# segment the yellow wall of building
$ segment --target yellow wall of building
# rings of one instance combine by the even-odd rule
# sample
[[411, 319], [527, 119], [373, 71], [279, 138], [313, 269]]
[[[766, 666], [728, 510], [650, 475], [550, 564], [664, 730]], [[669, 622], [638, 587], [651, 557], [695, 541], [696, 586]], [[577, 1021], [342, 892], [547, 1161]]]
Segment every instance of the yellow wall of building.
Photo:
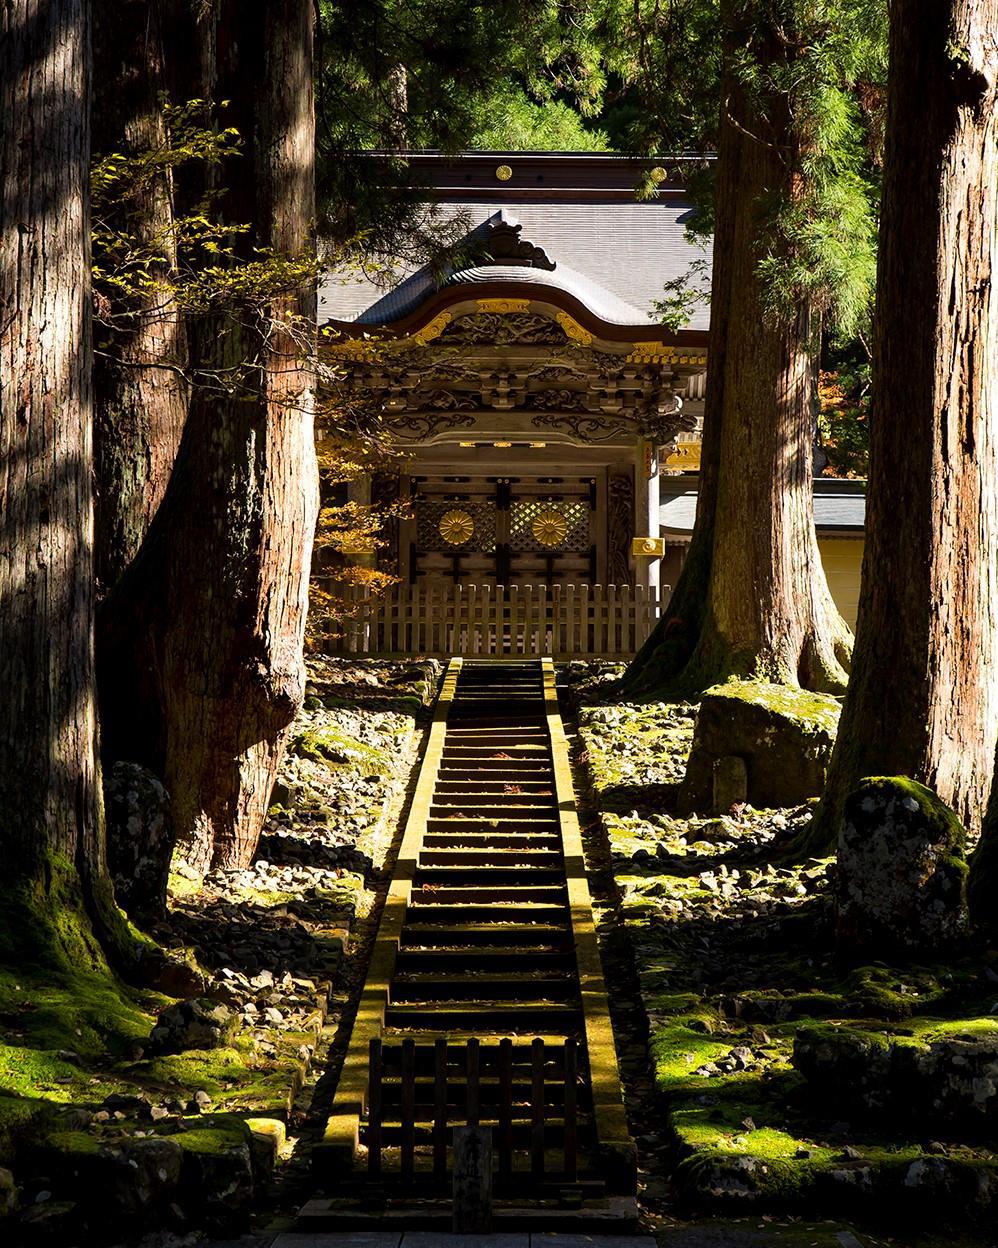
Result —
[[840, 612], [851, 628], [855, 631], [864, 543], [861, 539], [818, 538], [820, 554], [831, 594]]

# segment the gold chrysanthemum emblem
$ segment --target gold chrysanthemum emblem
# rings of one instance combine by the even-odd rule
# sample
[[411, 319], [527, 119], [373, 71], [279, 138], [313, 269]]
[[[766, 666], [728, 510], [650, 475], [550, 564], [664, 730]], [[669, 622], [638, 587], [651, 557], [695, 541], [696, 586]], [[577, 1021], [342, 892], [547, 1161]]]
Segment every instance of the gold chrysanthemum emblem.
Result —
[[501, 181], [508, 181], [512, 178], [513, 172], [511, 167], [506, 164], [501, 164], [496, 168], [495, 173], [496, 178]]
[[536, 540], [544, 546], [555, 546], [564, 542], [568, 532], [568, 523], [563, 513], [556, 508], [550, 507], [539, 512], [532, 522], [531, 529]]
[[438, 531], [445, 542], [452, 545], [461, 545], [469, 541], [473, 534], [475, 528], [473, 518], [468, 512], [457, 509], [452, 509], [443, 514], [439, 522]]

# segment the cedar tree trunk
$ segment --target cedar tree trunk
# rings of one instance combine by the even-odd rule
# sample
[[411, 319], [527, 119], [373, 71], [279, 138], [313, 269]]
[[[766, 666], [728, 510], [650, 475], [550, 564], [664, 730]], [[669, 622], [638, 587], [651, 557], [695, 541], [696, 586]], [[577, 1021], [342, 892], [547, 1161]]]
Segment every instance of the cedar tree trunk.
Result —
[[998, 0], [899, 0], [891, 7], [890, 68], [874, 355], [870, 473], [862, 585], [853, 668], [826, 790], [810, 844], [822, 848], [834, 842], [844, 799], [861, 777], [904, 774], [932, 788], [972, 828], [979, 826], [989, 787], [998, 737], [998, 667], [995, 636], [998, 503], [998, 282], [994, 277], [998, 204]]
[[831, 599], [818, 550], [813, 518], [812, 473], [814, 356], [818, 334], [806, 305], [775, 314], [767, 308], [758, 266], [773, 198], [795, 193], [789, 120], [779, 121], [779, 100], [764, 120], [728, 76], [717, 164], [713, 286], [703, 453], [697, 516], [688, 556], [666, 613], [625, 676], [624, 692], [642, 692], [666, 686], [699, 690], [735, 674], [831, 692], [844, 687], [851, 637]]
[[[94, 367], [94, 424], [97, 487], [95, 527], [96, 571], [100, 591], [110, 590], [135, 556], [164, 497], [186, 417], [185, 336], [176, 301], [161, 289], [131, 298], [113, 295], [100, 303]], [[163, 39], [167, 0], [94, 0], [94, 102], [92, 144], [95, 157], [119, 152], [131, 160], [162, 150], [168, 141], [162, 105], [166, 85]], [[130, 233], [136, 245], [154, 248], [164, 258], [152, 271], [163, 280], [169, 277], [176, 259], [173, 235], [172, 177], [165, 167], [159, 176], [136, 186], [122, 203], [115, 206], [111, 224]]]
[[93, 656], [93, 532], [91, 415], [90, 264], [88, 193], [89, 127], [89, 10], [84, 0], [8, 0], [0, 13], [0, 505], [0, 835], [5, 894], [33, 907], [34, 921], [50, 930], [53, 911], [86, 901], [99, 929], [112, 923], [113, 908], [104, 855]]
[[[255, 851], [279, 760], [304, 691], [303, 644], [310, 558], [318, 491], [313, 439], [315, 282], [296, 293], [242, 301], [192, 322], [189, 331], [193, 386], [188, 417], [170, 486], [141, 554], [105, 606], [114, 624], [106, 639], [108, 664], [118, 676], [112, 691], [115, 757], [134, 757], [161, 775], [170, 793], [179, 850], [195, 869], [247, 865]], [[230, 101], [224, 122], [239, 129], [243, 153], [226, 164], [221, 204], [225, 221], [252, 224], [251, 236], [234, 235], [234, 246], [250, 259], [254, 248], [271, 248], [277, 256], [299, 256], [310, 248], [314, 213], [314, 120], [311, 77], [312, 8], [308, 0], [276, 0], [260, 12], [235, 0], [218, 0], [212, 11], [215, 79], [206, 95]]]

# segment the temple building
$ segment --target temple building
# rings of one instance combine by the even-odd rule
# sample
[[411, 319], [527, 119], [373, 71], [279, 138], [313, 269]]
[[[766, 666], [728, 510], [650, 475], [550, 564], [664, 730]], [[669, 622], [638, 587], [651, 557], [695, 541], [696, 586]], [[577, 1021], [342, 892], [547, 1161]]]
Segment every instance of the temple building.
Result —
[[[399, 265], [387, 273], [329, 272], [319, 290], [319, 317], [343, 402], [374, 408], [399, 457], [396, 470], [378, 473], [353, 488], [357, 502], [405, 502], [379, 560], [401, 579], [395, 615], [435, 599], [444, 615], [471, 592], [487, 591], [503, 631], [498, 591], [543, 594], [545, 603], [583, 602], [585, 622], [569, 636], [549, 625], [545, 645], [557, 652], [632, 651], [648, 631], [678, 574], [694, 517], [706, 372], [709, 310], [706, 300], [693, 307], [684, 328], [670, 332], [656, 309], [670, 280], [681, 279], [694, 267], [709, 276], [710, 251], [686, 231], [693, 206], [684, 184], [682, 160], [657, 163], [616, 156], [543, 153], [471, 153], [458, 156], [414, 155], [409, 158], [428, 189], [436, 221], [454, 238], [453, 262], [442, 271]], [[849, 623], [854, 623], [863, 534], [863, 483], [817, 480], [816, 521], [832, 592]], [[605, 614], [608, 593], [614, 609], [639, 612], [608, 646], [605, 629], [592, 626], [593, 610]], [[398, 630], [365, 637], [365, 649], [401, 646]], [[431, 639], [440, 648], [462, 642], [445, 631]], [[639, 201], [634, 190], [641, 181], [655, 193]]]

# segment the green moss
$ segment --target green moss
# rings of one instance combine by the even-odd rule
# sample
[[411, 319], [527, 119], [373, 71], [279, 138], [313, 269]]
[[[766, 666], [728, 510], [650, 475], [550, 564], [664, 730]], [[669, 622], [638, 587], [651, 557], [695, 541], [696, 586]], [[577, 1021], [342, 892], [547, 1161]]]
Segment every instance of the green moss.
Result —
[[33, 1141], [46, 1132], [54, 1120], [54, 1106], [44, 1101], [0, 1094], [0, 1164], [10, 1165], [19, 1147]]
[[298, 733], [292, 738], [289, 748], [294, 754], [328, 765], [348, 767], [363, 774], [376, 774], [390, 767], [393, 761], [388, 752], [357, 740], [333, 726], [308, 728]]
[[168, 877], [168, 894], [173, 897], [189, 899], [197, 895], [202, 890], [202, 883], [197, 880], [193, 880], [175, 871], [171, 870]]
[[935, 792], [907, 776], [873, 777], [863, 777], [857, 787], [866, 790], [874, 786], [886, 798], [901, 800], [907, 798], [916, 802], [922, 815], [934, 831], [932, 839], [939, 844], [945, 844], [960, 852], [952, 857], [961, 861], [966, 845], [966, 832], [959, 818]]
[[[0, 1009], [8, 1078], [3, 1079], [4, 1090], [30, 1095], [38, 1061], [54, 1060], [53, 1051], [71, 1051], [83, 1058], [123, 1053], [147, 1037], [152, 1025], [151, 1013], [143, 1008], [138, 995], [123, 985], [110, 969], [87, 918], [75, 873], [65, 864], [53, 863], [50, 887], [23, 883], [0, 890]], [[66, 1069], [53, 1071], [58, 1078], [68, 1075]]]
[[183, 1121], [187, 1129], [171, 1136], [186, 1152], [208, 1156], [219, 1155], [233, 1148], [250, 1144], [251, 1133], [245, 1122], [235, 1115], [223, 1114], [213, 1114]]
[[703, 696], [734, 699], [764, 708], [799, 723], [804, 730], [819, 731], [835, 735], [841, 708], [840, 700], [830, 695], [818, 693], [796, 687], [753, 680], [733, 680], [713, 686], [705, 691]]
[[906, 1019], [917, 1010], [924, 1010], [938, 1004], [947, 996], [948, 990], [931, 971], [914, 967], [901, 970], [884, 965], [872, 965], [854, 968], [841, 983], [841, 991], [851, 1014], [861, 1014], [893, 1020]]

